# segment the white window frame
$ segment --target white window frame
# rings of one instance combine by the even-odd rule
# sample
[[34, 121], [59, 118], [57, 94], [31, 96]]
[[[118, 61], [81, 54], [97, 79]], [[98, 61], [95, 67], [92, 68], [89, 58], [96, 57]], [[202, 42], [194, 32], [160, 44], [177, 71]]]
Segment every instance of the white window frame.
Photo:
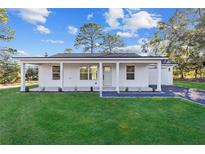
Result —
[[[61, 72], [60, 68], [61, 67], [57, 65], [53, 65], [52, 68], [52, 80], [60, 80], [61, 76], [60, 70]], [[54, 67], [59, 67], [59, 72], [54, 72], [54, 68], [53, 70]], [[59, 79], [54, 79], [54, 74], [59, 74]]]
[[[126, 65], [126, 80], [135, 80], [135, 65], [133, 64], [134, 65], [128, 64], [130, 65]], [[127, 67], [130, 67], [128, 66], [133, 66], [134, 68], [134, 72], [127, 72]], [[133, 74], [134, 76], [134, 78], [132, 79], [128, 79], [127, 76], [129, 74]]]
[[[80, 76], [80, 80], [83, 80], [81, 81], [85, 80], [88, 81], [86, 80], [95, 81], [98, 79], [98, 66], [94, 64], [90, 65], [92, 64], [88, 65], [81, 65], [80, 68], [79, 72]], [[96, 66], [97, 67], [96, 78], [97, 79], [90, 79], [90, 67], [93, 67], [91, 66]], [[88, 71], [88, 72], [84, 74], [88, 74], [87, 77], [87, 79], [81, 79], [81, 70], [80, 72], [81, 68], [82, 67], [87, 67]]]

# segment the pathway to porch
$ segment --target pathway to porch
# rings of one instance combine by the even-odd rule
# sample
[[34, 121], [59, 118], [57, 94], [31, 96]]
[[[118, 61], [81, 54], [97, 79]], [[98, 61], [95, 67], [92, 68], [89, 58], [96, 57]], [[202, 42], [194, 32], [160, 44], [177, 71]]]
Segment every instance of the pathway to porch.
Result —
[[147, 97], [180, 97], [194, 102], [203, 105], [205, 105], [205, 91], [193, 90], [194, 89], [180, 87], [174, 86], [162, 86], [162, 91], [160, 92], [119, 92], [121, 93], [113, 92], [103, 92], [103, 97], [106, 98], [130, 98]]

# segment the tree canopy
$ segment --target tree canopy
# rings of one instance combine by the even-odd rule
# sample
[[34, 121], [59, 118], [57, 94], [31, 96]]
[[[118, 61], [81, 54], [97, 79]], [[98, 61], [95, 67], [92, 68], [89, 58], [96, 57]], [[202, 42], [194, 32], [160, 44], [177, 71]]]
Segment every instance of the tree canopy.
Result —
[[9, 41], [13, 39], [15, 34], [15, 32], [9, 27], [4, 25], [9, 21], [9, 20], [6, 10], [7, 9], [0, 8], [0, 40], [7, 41]]
[[76, 37], [75, 39], [75, 43], [74, 45], [75, 47], [79, 47], [81, 46], [83, 47], [85, 52], [87, 52], [94, 53], [95, 49], [99, 47], [101, 43], [99, 42], [102, 38], [102, 30], [101, 26], [95, 23], [87, 23], [89, 24], [84, 24], [81, 28], [80, 26], [80, 31]]
[[124, 43], [120, 36], [117, 35], [107, 34], [103, 36], [103, 41], [102, 43], [103, 51], [107, 53], [112, 53], [114, 48], [120, 47], [124, 46]]
[[63, 51], [66, 53], [72, 53], [72, 48], [67, 48]]
[[0, 49], [0, 83], [3, 83], [4, 84], [16, 82], [19, 78], [19, 66], [17, 62], [12, 59], [13, 56], [16, 55], [17, 55], [17, 50], [11, 48], [5, 47]]
[[195, 78], [197, 75], [204, 66], [205, 58], [204, 60], [205, 48], [205, 9], [197, 8], [199, 9], [187, 9], [177, 10], [173, 16], [166, 22], [162, 22], [162, 21], [158, 23], [158, 29], [155, 34], [153, 38], [149, 42], [150, 48], [157, 54], [163, 54], [168, 56], [174, 62], [178, 64], [176, 67], [181, 74], [182, 79], [184, 71], [189, 71], [193, 70], [195, 73]]
[[[0, 47], [0, 83], [4, 83], [3, 84], [15, 82], [19, 79], [19, 66], [17, 62], [12, 59], [13, 55], [17, 55], [17, 50], [7, 47]], [[9, 27], [5, 24], [9, 21], [8, 15], [6, 9], [4, 9], [0, 8], [0, 41], [9, 41], [13, 39], [14, 37], [15, 32]]]

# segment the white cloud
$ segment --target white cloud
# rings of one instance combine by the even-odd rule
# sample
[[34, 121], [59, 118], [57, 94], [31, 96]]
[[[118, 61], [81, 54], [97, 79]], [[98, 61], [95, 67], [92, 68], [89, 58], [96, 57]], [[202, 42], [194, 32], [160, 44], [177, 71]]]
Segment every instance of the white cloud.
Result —
[[93, 16], [93, 12], [92, 14], [88, 14], [87, 16], [87, 20], [91, 20], [89, 19], [93, 18], [94, 14]]
[[45, 34], [49, 34], [50, 32], [50, 30], [44, 26], [42, 25], [37, 25], [36, 28], [40, 33]]
[[120, 24], [121, 23], [117, 20], [124, 17], [124, 14], [123, 9], [117, 8], [111, 8], [108, 10], [109, 11], [105, 13], [106, 21], [111, 28], [118, 28], [118, 27]]
[[109, 26], [104, 29], [104, 31], [108, 31], [116, 29], [118, 29], [122, 31], [117, 34], [123, 37], [136, 37], [137, 35], [137, 31], [140, 29], [148, 29], [152, 28], [157, 27], [158, 22], [161, 21], [161, 16], [157, 14], [152, 14], [146, 11], [142, 11], [139, 9], [132, 8], [130, 9], [109, 9], [108, 12], [105, 13], [105, 17], [106, 21]]
[[77, 34], [78, 30], [79, 29], [73, 26], [68, 26], [68, 33], [75, 35]]
[[143, 55], [143, 53], [141, 51], [141, 45], [131, 45], [133, 46], [119, 47], [114, 49], [114, 52], [125, 53], [137, 53], [135, 54]]
[[61, 40], [53, 40], [49, 39], [47, 40], [41, 40], [41, 42], [55, 44], [63, 44], [65, 42]]
[[146, 38], [141, 38], [137, 40], [137, 44], [142, 45], [145, 43], [143, 42], [148, 42], [148, 39]]
[[135, 37], [139, 36], [137, 34], [130, 32], [119, 32], [121, 31], [117, 32], [117, 36], [118, 35], [125, 38]]
[[43, 8], [24, 8], [22, 9], [14, 9], [17, 10], [19, 12], [19, 16], [24, 20], [28, 22], [33, 24], [40, 23], [45, 23], [50, 13], [51, 12], [47, 10], [49, 9]]
[[144, 42], [144, 41], [148, 41], [148, 39], [144, 38], [140, 38], [139, 40], [138, 38], [136, 45], [132, 45], [123, 47], [119, 47], [114, 49], [114, 52], [125, 53], [135, 53], [142, 56], [146, 56], [150, 54], [150, 50], [151, 50], [149, 47], [149, 52], [147, 53], [142, 52], [142, 46]]
[[146, 11], [142, 11], [135, 13], [130, 16], [132, 17], [130, 17], [126, 19], [125, 18], [125, 23], [124, 28], [126, 29], [133, 30], [131, 31], [141, 29], [145, 28], [148, 29], [156, 27], [159, 21], [161, 21], [161, 17], [160, 19], [159, 15], [151, 14]]
[[128, 12], [128, 15], [132, 15], [132, 14], [137, 12], [140, 11], [140, 8], [126, 8], [128, 9], [124, 9]]
[[18, 50], [17, 53], [18, 55], [23, 56], [27, 56], [28, 54], [26, 51], [22, 50]]
[[128, 8], [129, 10], [134, 11], [139, 11], [141, 9], [139, 8]]

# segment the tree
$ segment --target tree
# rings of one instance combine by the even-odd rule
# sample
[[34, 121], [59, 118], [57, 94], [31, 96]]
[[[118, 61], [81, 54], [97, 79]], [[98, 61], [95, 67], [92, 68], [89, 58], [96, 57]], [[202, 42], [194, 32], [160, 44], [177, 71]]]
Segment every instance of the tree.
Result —
[[31, 81], [38, 80], [38, 68], [35, 66], [29, 66], [26, 71], [26, 80]]
[[[177, 10], [173, 16], [166, 22], [159, 22], [158, 26], [158, 30], [152, 40], [155, 45], [155, 48], [159, 50], [160, 53], [166, 53], [166, 55], [170, 57], [171, 60], [176, 62], [177, 61], [178, 66], [176, 67], [181, 73], [182, 78], [184, 73], [180, 71], [189, 71], [194, 69], [196, 73], [195, 74], [195, 78], [198, 71], [199, 73], [198, 69], [202, 69], [201, 65], [205, 60], [204, 58], [200, 59], [199, 56], [200, 52], [205, 48], [205, 9], [184, 9], [182, 10]], [[194, 63], [195, 60], [195, 65]], [[197, 66], [196, 64], [197, 61]]]
[[9, 21], [8, 16], [6, 10], [7, 9], [0, 8], [0, 40], [7, 41], [9, 41], [13, 39], [15, 34], [15, 32], [9, 27], [5, 26], [5, 24]]
[[44, 54], [44, 57], [48, 57], [48, 53], [46, 51]]
[[85, 52], [89, 52], [88, 51], [91, 53], [94, 53], [94, 50], [100, 46], [98, 45], [102, 43], [97, 42], [101, 39], [102, 39], [102, 31], [101, 26], [95, 23], [87, 23], [89, 24], [84, 24], [81, 28], [80, 26], [80, 31], [78, 35], [77, 35], [75, 39], [75, 43], [74, 45], [75, 47], [79, 47], [81, 46], [83, 47]]
[[17, 62], [12, 59], [13, 56], [16, 55], [17, 55], [17, 50], [10, 48], [5, 48], [7, 47], [0, 49], [0, 83], [4, 84], [16, 82], [19, 78], [19, 66]]
[[190, 67], [193, 71], [194, 69], [194, 76], [196, 80], [198, 78], [198, 74], [202, 79], [202, 72], [203, 74], [202, 70], [205, 66], [203, 62], [204, 62], [204, 57], [205, 53], [204, 55], [202, 52], [191, 52], [190, 57], [188, 62], [190, 65]]
[[114, 48], [119, 47], [120, 47], [124, 46], [124, 42], [123, 41], [120, 37], [121, 36], [109, 34], [107, 34], [103, 36], [103, 41], [102, 45], [103, 47], [103, 51], [107, 53], [112, 53]]
[[72, 53], [72, 48], [67, 48], [63, 51], [66, 53]]
[[[3, 84], [15, 82], [19, 79], [19, 66], [12, 58], [13, 56], [17, 54], [17, 50], [11, 48], [5, 47], [1, 48], [0, 49], [0, 83], [4, 83]], [[0, 40], [7, 41], [13, 40], [15, 33], [10, 27], [5, 26], [5, 24], [9, 21], [8, 16], [6, 9], [4, 9], [0, 8]]]

